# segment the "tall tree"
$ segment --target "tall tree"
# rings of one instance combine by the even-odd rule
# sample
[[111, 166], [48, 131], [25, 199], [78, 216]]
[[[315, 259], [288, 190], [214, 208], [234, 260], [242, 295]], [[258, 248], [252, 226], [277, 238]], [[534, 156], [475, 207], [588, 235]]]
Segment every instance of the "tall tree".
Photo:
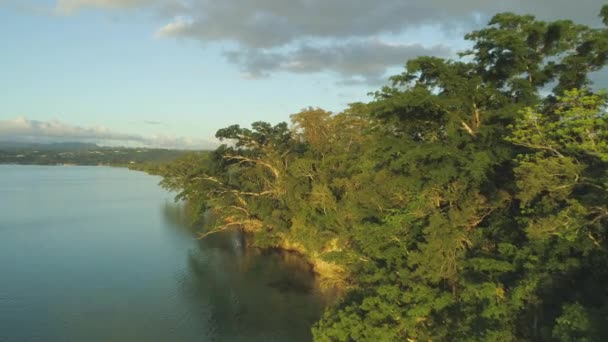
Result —
[[[218, 131], [217, 137], [228, 142], [206, 158], [186, 157], [166, 169], [163, 184], [196, 204], [199, 212], [213, 212], [217, 219], [206, 234], [237, 226], [252, 232], [257, 245], [295, 249], [305, 255], [328, 282], [342, 287], [346, 294], [331, 307], [312, 330], [318, 341], [505, 341], [578, 340], [599, 341], [608, 337], [607, 261], [608, 193], [608, 126], [605, 95], [592, 92], [588, 74], [602, 68], [608, 60], [608, 29], [582, 26], [565, 20], [545, 22], [531, 16], [502, 13], [493, 17], [488, 26], [465, 36], [474, 43], [459, 61], [425, 56], [408, 61], [404, 72], [391, 78], [393, 84], [376, 92], [372, 102], [354, 104], [340, 114], [309, 107], [291, 116], [292, 125], [255, 122], [250, 129], [233, 126]], [[604, 23], [608, 23], [608, 5], [599, 13]]]

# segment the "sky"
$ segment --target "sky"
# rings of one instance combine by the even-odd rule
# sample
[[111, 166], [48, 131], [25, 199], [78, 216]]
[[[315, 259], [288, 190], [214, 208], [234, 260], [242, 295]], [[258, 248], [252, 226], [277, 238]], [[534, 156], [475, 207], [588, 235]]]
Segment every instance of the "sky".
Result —
[[0, 140], [57, 141], [83, 141], [114, 145], [184, 148], [211, 148], [217, 144], [214, 134], [219, 129], [235, 123], [244, 126], [260, 120], [276, 123], [289, 120], [289, 115], [310, 106], [338, 112], [353, 102], [370, 100], [368, 93], [386, 84], [387, 76], [399, 73], [408, 59], [422, 55], [453, 58], [469, 45], [462, 38], [464, 33], [483, 27], [494, 13], [506, 11], [534, 15], [543, 20], [567, 19], [593, 26], [601, 24], [597, 16], [604, 1], [596, 0], [301, 0], [0, 0]]

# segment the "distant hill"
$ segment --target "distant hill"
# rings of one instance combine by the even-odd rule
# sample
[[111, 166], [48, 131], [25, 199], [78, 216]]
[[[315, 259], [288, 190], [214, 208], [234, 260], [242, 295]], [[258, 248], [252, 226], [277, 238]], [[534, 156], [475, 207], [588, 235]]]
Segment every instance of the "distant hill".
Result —
[[0, 150], [30, 150], [53, 151], [73, 151], [88, 150], [101, 149], [98, 145], [93, 143], [73, 142], [42, 143], [17, 142], [15, 141], [0, 141]]
[[129, 166], [141, 169], [149, 169], [151, 164], [157, 165], [169, 162], [187, 153], [198, 153], [193, 151], [137, 147], [136, 148], [99, 146], [92, 143], [71, 142], [51, 143], [46, 144], [38, 143], [0, 141], [0, 164], [50, 165], [64, 164], [83, 165], [102, 165]]

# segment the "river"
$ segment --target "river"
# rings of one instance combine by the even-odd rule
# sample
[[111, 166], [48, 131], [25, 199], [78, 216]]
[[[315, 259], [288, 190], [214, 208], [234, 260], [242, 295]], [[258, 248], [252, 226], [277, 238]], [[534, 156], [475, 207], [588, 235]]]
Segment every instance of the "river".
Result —
[[236, 231], [226, 231], [198, 241], [195, 231], [183, 216], [183, 208], [173, 202], [173, 195], [158, 187], [159, 178], [126, 169], [101, 167], [32, 166], [0, 165], [0, 341], [131, 341], [311, 341], [310, 327], [320, 316], [326, 301], [304, 262], [296, 257], [247, 248], [242, 236]]

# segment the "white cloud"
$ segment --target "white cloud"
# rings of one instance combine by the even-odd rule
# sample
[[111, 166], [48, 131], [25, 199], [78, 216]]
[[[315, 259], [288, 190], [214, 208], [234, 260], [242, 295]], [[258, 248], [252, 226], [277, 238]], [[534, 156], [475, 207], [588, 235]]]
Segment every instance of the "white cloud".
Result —
[[[414, 39], [412, 32], [422, 27], [437, 27], [436, 36], [449, 36], [453, 39], [443, 38], [444, 44], [452, 48], [462, 45], [462, 34], [479, 27], [495, 13], [509, 11], [521, 14], [532, 14], [544, 20], [569, 19], [585, 24], [599, 25], [598, 13], [605, 0], [418, 0], [383, 0], [379, 1], [359, 0], [238, 0], [56, 0], [55, 11], [65, 14], [74, 14], [83, 9], [119, 10], [132, 9], [147, 9], [153, 12], [161, 22], [154, 36], [191, 39], [206, 43], [213, 42], [236, 47], [225, 55], [229, 61], [235, 63], [253, 78], [279, 71], [299, 73], [316, 72], [321, 69], [338, 75], [344, 85], [354, 79], [363, 79], [369, 84], [370, 80], [382, 78], [384, 70], [401, 65], [411, 56], [409, 47], [415, 42], [423, 43], [421, 47], [431, 53], [437, 49], [437, 41], [430, 43]], [[402, 37], [403, 58], [382, 59], [385, 64], [381, 71], [376, 64], [378, 60], [373, 45], [365, 42], [380, 41], [388, 36]], [[380, 49], [391, 54], [398, 53], [399, 49], [390, 49], [384, 44], [379, 44]], [[318, 58], [327, 58], [327, 63], [323, 68], [319, 65]], [[367, 59], [354, 54], [353, 46]], [[313, 58], [314, 62], [304, 61], [303, 57]], [[23, 3], [30, 3], [35, 0], [18, 0]], [[7, 0], [12, 4], [17, 0]], [[338, 63], [340, 56], [345, 58]]]
[[146, 136], [134, 134], [115, 132], [103, 126], [87, 127], [81, 127], [66, 124], [56, 120], [46, 121], [31, 120], [24, 117], [19, 117], [9, 120], [0, 121], [0, 140], [11, 141], [32, 141], [36, 142], [67, 141], [73, 142], [75, 141], [92, 142], [104, 144], [117, 144], [142, 145], [148, 147], [173, 148], [184, 149], [214, 149], [218, 144], [208, 140], [196, 139], [191, 138], [159, 135], [155, 136]]
[[187, 20], [183, 18], [175, 18], [174, 21], [167, 24], [159, 29], [155, 34], [156, 38], [176, 36], [182, 32], [187, 29], [187, 27], [192, 24]]
[[67, 14], [71, 14], [83, 9], [89, 8], [112, 9], [116, 9], [135, 8], [156, 3], [156, 0], [58, 0], [55, 8], [58, 13]]

